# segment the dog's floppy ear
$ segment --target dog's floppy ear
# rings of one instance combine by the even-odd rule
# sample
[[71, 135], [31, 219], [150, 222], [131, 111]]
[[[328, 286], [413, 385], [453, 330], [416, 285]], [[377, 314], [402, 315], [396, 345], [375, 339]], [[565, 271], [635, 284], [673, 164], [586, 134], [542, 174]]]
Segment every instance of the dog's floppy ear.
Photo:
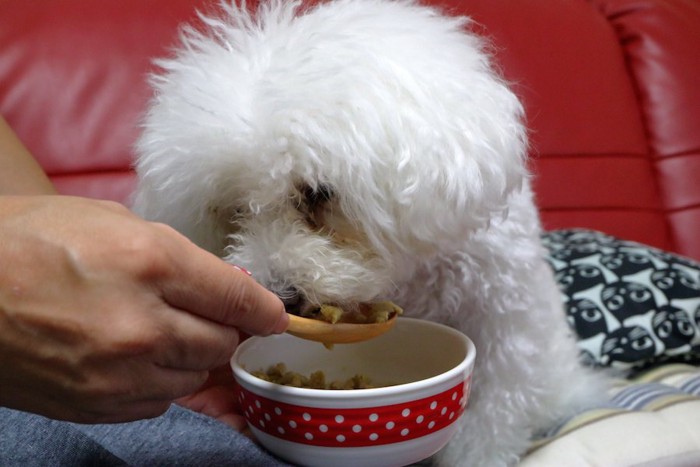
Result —
[[303, 49], [310, 57], [295, 70], [308, 79], [321, 75], [309, 88], [313, 90], [306, 101], [312, 110], [297, 120], [304, 129], [294, 134], [302, 139], [300, 147], [317, 147], [326, 160], [319, 172], [335, 171], [328, 177], [343, 185], [338, 192], [356, 199], [344, 207], [346, 214], [362, 222], [371, 239], [379, 246], [392, 242], [401, 249], [449, 247], [451, 240], [461, 241], [473, 231], [487, 227], [494, 219], [506, 214], [510, 194], [521, 187], [527, 175], [525, 164], [527, 140], [521, 103], [491, 64], [487, 41], [470, 31], [470, 18], [448, 16], [437, 10], [409, 2], [354, 1], [329, 2], [322, 7], [333, 13], [324, 17], [315, 46]]
[[356, 217], [374, 225], [366, 227], [373, 233], [382, 232], [383, 238], [375, 240], [383, 245], [393, 240], [400, 249], [433, 251], [437, 248], [450, 249], [453, 241], [458, 242], [475, 231], [488, 227], [492, 221], [507, 215], [510, 194], [521, 189], [528, 175], [525, 163], [527, 149], [526, 134], [522, 120], [522, 109], [518, 100], [502, 82], [490, 75], [480, 89], [475, 90], [465, 85], [460, 99], [452, 100], [443, 96], [433, 96], [433, 101], [417, 106], [409, 105], [393, 107], [394, 117], [403, 119], [395, 134], [389, 136], [391, 144], [377, 142], [381, 155], [376, 154], [375, 168], [361, 175], [369, 178], [363, 185], [361, 212]]
[[[358, 38], [357, 49], [363, 53], [340, 52], [348, 67], [326, 80], [344, 93], [332, 95], [337, 101], [327, 103], [339, 114], [336, 128], [325, 128], [337, 141], [328, 142], [328, 153], [346, 159], [356, 154], [359, 160], [342, 160], [338, 163], [347, 166], [348, 185], [363, 187], [357, 197], [362, 200], [364, 213], [356, 213], [372, 234], [383, 233], [382, 245], [389, 239], [404, 248], [443, 245], [449, 249], [450, 239], [463, 240], [465, 235], [488, 226], [495, 219], [506, 214], [510, 194], [521, 188], [527, 176], [526, 162], [527, 142], [523, 109], [519, 100], [491, 65], [484, 40], [468, 31], [469, 19], [443, 16], [430, 9], [407, 4], [388, 4], [397, 10], [385, 17], [374, 42], [381, 40], [381, 48]], [[364, 25], [365, 36], [371, 33], [371, 25]], [[324, 93], [316, 93], [317, 102], [324, 99]], [[339, 95], [348, 99], [345, 103], [339, 100]], [[361, 161], [368, 162], [371, 167], [364, 167]]]
[[[301, 105], [290, 111], [289, 123], [282, 126], [287, 140], [296, 144], [296, 154], [311, 152], [305, 161], [321, 160], [318, 173], [326, 173], [342, 198], [349, 198], [343, 207], [347, 216], [363, 224], [370, 240], [379, 248], [433, 251], [438, 247], [451, 248], [451, 240], [461, 241], [472, 232], [486, 227], [497, 217], [506, 214], [510, 194], [521, 187], [527, 175], [525, 160], [527, 147], [522, 104], [491, 65], [486, 40], [470, 32], [469, 18], [447, 16], [436, 10], [410, 2], [353, 1], [330, 2], [318, 8], [328, 12], [317, 25], [307, 17], [304, 28], [320, 28], [313, 46], [303, 47], [294, 72], [304, 77], [305, 88], [291, 88]], [[280, 110], [281, 101], [268, 104]], [[301, 163], [304, 168], [315, 162]]]
[[527, 145], [520, 102], [494, 75], [487, 75], [479, 87], [465, 81], [460, 98], [448, 101], [449, 97], [433, 106], [421, 106], [424, 118], [431, 120], [432, 127], [427, 127], [427, 123], [407, 131], [402, 150], [398, 151], [402, 156], [397, 160], [395, 193], [396, 202], [405, 208], [397, 210], [399, 222], [412, 226], [412, 231], [418, 240], [430, 241], [436, 237], [445, 241], [451, 238], [458, 240], [476, 230], [487, 227], [494, 218], [506, 215], [510, 195], [521, 188], [526, 176], [525, 158]]

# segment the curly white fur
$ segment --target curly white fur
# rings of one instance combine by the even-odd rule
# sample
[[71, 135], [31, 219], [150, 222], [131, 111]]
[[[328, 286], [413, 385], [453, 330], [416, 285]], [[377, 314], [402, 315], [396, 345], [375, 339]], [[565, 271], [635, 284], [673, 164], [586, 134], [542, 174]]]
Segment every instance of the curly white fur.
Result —
[[337, 0], [307, 8], [295, 1], [272, 0], [262, 4], [254, 14], [235, 4], [222, 3], [222, 13], [203, 17], [204, 30], [186, 29], [175, 57], [158, 62], [164, 71], [152, 80], [156, 91], [138, 146], [139, 185], [133, 208], [145, 217], [171, 224], [202, 246], [250, 270], [259, 281], [289, 302], [353, 304], [389, 299], [404, 307], [407, 315], [439, 321], [461, 329], [475, 341], [478, 353], [472, 400], [457, 437], [437, 458], [445, 465], [496, 466], [513, 464], [527, 448], [531, 434], [602, 396], [603, 379], [580, 367], [551, 273], [543, 261], [539, 222], [525, 166], [526, 141], [521, 104], [492, 68], [482, 40], [468, 31], [469, 18], [449, 16], [407, 0]]

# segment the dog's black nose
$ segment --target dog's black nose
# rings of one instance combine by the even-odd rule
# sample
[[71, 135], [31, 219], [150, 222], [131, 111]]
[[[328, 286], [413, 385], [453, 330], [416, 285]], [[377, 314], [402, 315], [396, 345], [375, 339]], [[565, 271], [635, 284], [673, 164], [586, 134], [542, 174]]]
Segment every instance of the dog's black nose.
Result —
[[303, 301], [301, 295], [297, 289], [293, 287], [288, 287], [283, 290], [276, 293], [280, 299], [281, 299], [284, 305], [287, 312], [298, 313]]

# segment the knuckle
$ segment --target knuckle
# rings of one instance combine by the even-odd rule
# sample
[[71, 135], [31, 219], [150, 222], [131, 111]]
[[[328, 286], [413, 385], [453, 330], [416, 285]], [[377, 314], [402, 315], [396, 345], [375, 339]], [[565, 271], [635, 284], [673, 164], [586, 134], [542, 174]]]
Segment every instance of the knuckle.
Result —
[[112, 365], [127, 365], [131, 363], [136, 363], [136, 359], [155, 353], [164, 340], [162, 326], [151, 316], [147, 313], [136, 314], [127, 311], [123, 315], [113, 316], [108, 323], [103, 323], [101, 327], [95, 330], [94, 335], [87, 337], [89, 352], [84, 357], [85, 364], [96, 368], [110, 361]]
[[176, 229], [169, 225], [161, 222], [151, 222], [151, 225], [162, 234], [168, 237], [186, 238], [179, 232]]
[[159, 238], [153, 232], [147, 231], [134, 236], [123, 245], [123, 249], [120, 253], [121, 260], [125, 262], [128, 270], [137, 276], [146, 279], [151, 279], [166, 276], [172, 272], [172, 263], [170, 255]]
[[111, 352], [115, 357], [122, 358], [134, 358], [152, 354], [156, 351], [162, 338], [160, 334], [150, 329], [145, 329], [134, 326], [133, 331], [129, 334], [124, 334], [111, 340]]
[[100, 205], [106, 209], [119, 213], [127, 214], [131, 215], [131, 211], [123, 204], [115, 201], [109, 200], [95, 200], [96, 203]]
[[261, 289], [252, 279], [250, 284], [245, 281], [230, 285], [226, 290], [226, 298], [223, 302], [226, 307], [221, 313], [223, 323], [234, 325], [245, 331], [253, 332], [254, 334], [265, 335], [271, 333], [275, 324], [280, 319], [279, 312], [283, 311], [281, 302], [279, 310], [276, 310], [267, 305], [262, 294], [264, 289]]
[[228, 315], [237, 324], [245, 324], [252, 320], [254, 314], [257, 307], [257, 302], [256, 297], [251, 287], [247, 287], [244, 283], [230, 284], [226, 289], [225, 294], [225, 300], [221, 303], [225, 304], [226, 309], [222, 310], [222, 316]]

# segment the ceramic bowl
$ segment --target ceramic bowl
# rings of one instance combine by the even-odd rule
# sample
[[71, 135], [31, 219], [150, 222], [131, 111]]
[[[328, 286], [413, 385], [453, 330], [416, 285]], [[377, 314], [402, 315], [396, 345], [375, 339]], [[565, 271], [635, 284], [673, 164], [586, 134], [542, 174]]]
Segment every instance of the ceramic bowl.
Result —
[[[428, 458], [446, 445], [457, 429], [457, 421], [466, 410], [476, 351], [470, 339], [452, 328], [426, 321], [400, 317], [393, 329], [381, 336], [358, 344], [338, 344], [329, 350], [319, 343], [303, 340], [287, 334], [250, 338], [239, 346], [231, 361], [234, 375], [239, 384], [238, 398], [250, 428], [256, 438], [264, 447], [281, 458], [296, 464], [312, 466], [380, 466], [405, 465]], [[335, 390], [297, 388], [275, 384], [253, 376], [249, 371], [262, 370], [281, 362], [289, 369], [307, 376], [318, 370], [323, 370], [328, 380], [345, 380], [358, 373], [369, 377], [376, 387], [371, 389]]]

